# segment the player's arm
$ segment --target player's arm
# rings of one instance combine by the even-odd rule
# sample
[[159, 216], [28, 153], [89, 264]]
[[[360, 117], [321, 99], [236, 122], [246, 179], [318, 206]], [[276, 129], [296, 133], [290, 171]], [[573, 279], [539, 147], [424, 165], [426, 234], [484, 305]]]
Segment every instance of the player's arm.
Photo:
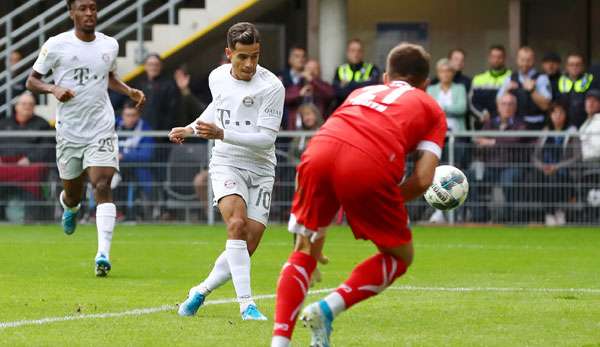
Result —
[[146, 101], [146, 98], [143, 92], [137, 89], [130, 87], [121, 80], [114, 71], [109, 72], [108, 87], [112, 90], [124, 95], [126, 95], [132, 100], [136, 102], [136, 108], [141, 109]]
[[30, 91], [37, 94], [52, 94], [61, 102], [65, 102], [71, 99], [75, 96], [75, 92], [69, 89], [61, 87], [57, 85], [47, 83], [43, 81], [43, 75], [33, 69], [26, 82], [26, 88]]
[[415, 165], [414, 170], [408, 178], [400, 184], [400, 190], [406, 202], [416, 199], [423, 195], [427, 189], [431, 186], [436, 168], [439, 162], [439, 158], [437, 154], [427, 150], [418, 150], [416, 154]]
[[186, 126], [184, 127], [176, 127], [171, 130], [168, 136], [169, 136], [170, 141], [179, 144], [183, 143], [186, 137], [190, 137], [197, 133], [196, 129], [198, 122], [210, 122], [214, 121], [214, 104], [211, 102], [199, 117]]
[[259, 127], [259, 131], [251, 133], [245, 132], [240, 132], [229, 129], [221, 129], [213, 123], [210, 123], [199, 120], [196, 123], [196, 133], [201, 137], [207, 139], [216, 139], [221, 140], [226, 143], [257, 149], [269, 149], [275, 142], [278, 132], [274, 130], [264, 127]]
[[71, 99], [75, 96], [75, 92], [69, 89], [57, 85], [45, 83], [42, 78], [51, 71], [57, 67], [59, 59], [58, 60], [57, 45], [55, 41], [52, 37], [41, 48], [38, 57], [33, 66], [32, 71], [26, 81], [26, 88], [34, 93], [43, 94], [52, 94], [61, 102], [65, 102]]

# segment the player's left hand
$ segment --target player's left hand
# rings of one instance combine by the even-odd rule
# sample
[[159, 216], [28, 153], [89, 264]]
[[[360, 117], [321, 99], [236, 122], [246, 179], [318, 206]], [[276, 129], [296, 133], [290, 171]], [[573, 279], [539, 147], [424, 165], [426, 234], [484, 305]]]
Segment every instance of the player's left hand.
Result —
[[223, 140], [224, 136], [223, 129], [220, 128], [213, 123], [209, 123], [198, 120], [196, 123], [196, 128], [195, 128], [197, 135], [203, 138], [208, 139], [214, 139]]
[[130, 89], [129, 95], [130, 99], [136, 102], [136, 106], [135, 107], [139, 110], [141, 110], [146, 100], [145, 94], [140, 90], [133, 88]]

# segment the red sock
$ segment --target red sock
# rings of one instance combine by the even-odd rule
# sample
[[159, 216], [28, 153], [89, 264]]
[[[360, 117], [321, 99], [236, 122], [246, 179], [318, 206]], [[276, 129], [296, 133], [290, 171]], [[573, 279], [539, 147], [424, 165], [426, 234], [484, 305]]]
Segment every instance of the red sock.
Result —
[[353, 270], [350, 277], [335, 291], [341, 295], [344, 300], [346, 309], [361, 301], [378, 294], [394, 282], [394, 280], [406, 272], [407, 266], [403, 260], [383, 253], [378, 253], [360, 264]]
[[276, 294], [276, 305], [273, 335], [283, 336], [290, 339], [295, 325], [296, 319], [308, 290], [310, 282], [310, 278], [316, 266], [316, 259], [302, 252], [293, 252], [289, 258], [287, 263], [283, 266], [278, 282]]

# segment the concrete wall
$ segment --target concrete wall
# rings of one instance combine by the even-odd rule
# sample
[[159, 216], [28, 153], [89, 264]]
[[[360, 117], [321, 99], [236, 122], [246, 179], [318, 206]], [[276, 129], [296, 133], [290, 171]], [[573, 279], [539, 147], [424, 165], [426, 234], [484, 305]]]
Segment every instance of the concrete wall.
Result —
[[366, 43], [367, 59], [375, 59], [376, 40], [376, 24], [383, 22], [427, 22], [429, 26], [429, 49], [434, 61], [446, 55], [449, 50], [456, 47], [461, 47], [467, 52], [466, 73], [471, 75], [485, 69], [487, 49], [491, 44], [503, 44], [508, 47], [508, 0], [487, 0], [483, 1], [475, 0], [404, 0], [384, 1], [362, 0], [348, 0], [348, 38], [358, 37]]

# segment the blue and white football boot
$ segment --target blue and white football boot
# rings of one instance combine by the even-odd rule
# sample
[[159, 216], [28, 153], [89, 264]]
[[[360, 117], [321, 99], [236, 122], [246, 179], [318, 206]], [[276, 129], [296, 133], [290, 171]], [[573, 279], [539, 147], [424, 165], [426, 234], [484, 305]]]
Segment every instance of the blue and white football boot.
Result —
[[205, 300], [205, 296], [193, 288], [192, 288], [189, 293], [188, 297], [184, 302], [179, 305], [178, 312], [179, 316], [193, 316], [197, 313], [198, 309], [202, 306]]
[[323, 300], [311, 304], [302, 311], [300, 318], [303, 321], [303, 325], [311, 329], [311, 340], [310, 347], [330, 347], [330, 336], [333, 329], [332, 327], [333, 315], [329, 305]]
[[265, 316], [259, 311], [255, 305], [251, 304], [241, 313], [241, 315], [243, 320], [255, 320], [266, 321], [267, 317]]
[[62, 216], [62, 223], [63, 230], [66, 235], [70, 235], [74, 233], [77, 225], [77, 220], [78, 210], [77, 212], [73, 212], [67, 209], [65, 209]]
[[106, 277], [111, 269], [111, 264], [107, 257], [103, 254], [100, 254], [96, 256], [95, 261], [95, 275], [98, 277]]

